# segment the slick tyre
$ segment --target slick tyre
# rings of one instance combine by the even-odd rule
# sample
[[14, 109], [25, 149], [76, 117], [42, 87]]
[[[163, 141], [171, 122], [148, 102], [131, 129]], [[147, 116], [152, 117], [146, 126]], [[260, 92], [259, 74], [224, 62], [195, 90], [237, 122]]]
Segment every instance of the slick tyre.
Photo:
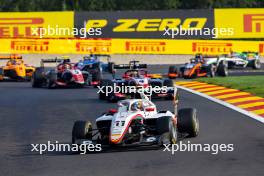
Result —
[[174, 87], [174, 84], [173, 80], [169, 79], [165, 79], [163, 85], [169, 87]]
[[180, 109], [178, 112], [178, 123], [177, 121], [178, 127], [178, 131], [182, 133], [188, 133], [189, 137], [196, 137], [198, 135], [199, 131], [199, 121], [197, 117], [197, 113], [196, 109], [190, 108], [183, 108], [185, 109]]
[[175, 124], [173, 122], [172, 117], [168, 116], [164, 116], [157, 119], [156, 124], [157, 133], [160, 135], [160, 140], [159, 144], [161, 145], [166, 144], [170, 144], [168, 143], [175, 144], [177, 141], [178, 137], [177, 132], [177, 128]]
[[170, 79], [174, 79], [175, 77], [174, 76], [170, 76], [170, 74], [176, 74], [177, 76], [178, 70], [176, 66], [170, 66], [168, 72], [168, 76]]
[[92, 140], [92, 126], [91, 122], [87, 121], [76, 121], [74, 124], [72, 131], [72, 144], [75, 144], [76, 142], [76, 140], [81, 139], [85, 139]]
[[219, 65], [217, 70], [217, 74], [220, 76], [226, 77], [227, 75], [228, 77], [228, 64], [226, 64], [226, 63], [222, 61]]
[[261, 67], [261, 63], [259, 59], [255, 59], [253, 62], [252, 67], [254, 69], [260, 69]]
[[115, 71], [115, 67], [114, 69], [115, 63], [113, 62], [109, 62], [108, 65], [108, 70], [110, 74], [113, 74]]
[[33, 88], [37, 88], [42, 87], [43, 83], [45, 80], [44, 75], [43, 77], [44, 69], [45, 68], [43, 68], [39, 67], [41, 68], [36, 68], [36, 69], [32, 76], [31, 80], [32, 86]]

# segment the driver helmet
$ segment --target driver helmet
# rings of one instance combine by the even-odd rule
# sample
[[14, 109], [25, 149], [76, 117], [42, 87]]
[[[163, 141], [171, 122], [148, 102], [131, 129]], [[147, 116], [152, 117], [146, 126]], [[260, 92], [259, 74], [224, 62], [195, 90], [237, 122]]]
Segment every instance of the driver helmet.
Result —
[[131, 110], [134, 111], [140, 111], [142, 108], [142, 103], [140, 102], [136, 102], [132, 104]]
[[65, 63], [64, 68], [67, 70], [71, 69], [71, 65], [70, 64], [66, 64]]

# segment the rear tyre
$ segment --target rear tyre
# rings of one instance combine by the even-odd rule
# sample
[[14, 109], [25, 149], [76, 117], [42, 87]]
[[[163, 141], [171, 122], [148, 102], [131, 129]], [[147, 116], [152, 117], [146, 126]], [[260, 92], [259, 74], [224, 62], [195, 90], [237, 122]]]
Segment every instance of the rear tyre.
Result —
[[43, 83], [44, 83], [45, 79], [43, 75], [44, 71], [44, 68], [40, 67], [41, 68], [36, 68], [36, 69], [32, 76], [31, 80], [32, 86], [33, 88], [37, 88], [42, 87]]
[[102, 77], [100, 70], [98, 69], [97, 71], [96, 69], [92, 75], [92, 81], [100, 81]]
[[252, 68], [255, 69], [260, 69], [261, 67], [261, 63], [259, 59], [255, 59], [253, 62]]
[[48, 76], [47, 81], [47, 86], [49, 89], [53, 89], [56, 88], [57, 74], [55, 71], [56, 70], [51, 70]]
[[210, 65], [208, 67], [208, 72], [207, 76], [211, 77], [215, 77], [215, 68], [214, 67], [216, 66]]
[[228, 64], [226, 64], [226, 63], [222, 61], [219, 65], [217, 71], [218, 75], [221, 76], [225, 77], [228, 76]]
[[185, 109], [180, 109], [178, 112], [178, 128], [179, 132], [184, 133], [188, 133], [189, 137], [196, 137], [198, 135], [199, 131], [199, 121], [197, 117], [197, 113], [196, 109], [190, 108], [183, 108]]
[[173, 80], [169, 79], [165, 79], [163, 85], [169, 87], [174, 87], [174, 84]]
[[114, 70], [115, 63], [113, 62], [109, 62], [108, 65], [108, 69], [109, 73], [113, 74], [115, 72], [115, 68]]
[[177, 132], [177, 128], [175, 124], [173, 122], [172, 117], [168, 116], [164, 116], [157, 119], [156, 124], [157, 133], [160, 135], [161, 135], [160, 140], [160, 145], [167, 144], [172, 143], [170, 144], [175, 144], [177, 141], [178, 137]]
[[76, 142], [76, 140], [81, 139], [85, 139], [92, 140], [92, 123], [88, 121], [76, 121], [74, 124], [72, 131], [72, 144], [75, 144]]
[[3, 76], [4, 78], [4, 72], [2, 68], [0, 68], [0, 81], [4, 79]]
[[174, 76], [170, 76], [170, 74], [177, 74], [178, 72], [178, 70], [176, 66], [170, 66], [168, 72], [168, 76], [170, 79], [174, 79], [175, 77]]
[[[165, 79], [163, 85], [164, 86], [171, 88], [175, 87], [174, 86], [174, 84], [173, 80], [169, 79]], [[168, 100], [173, 100], [174, 98], [174, 89], [172, 92], [171, 90], [167, 92], [167, 95], [165, 99]]]

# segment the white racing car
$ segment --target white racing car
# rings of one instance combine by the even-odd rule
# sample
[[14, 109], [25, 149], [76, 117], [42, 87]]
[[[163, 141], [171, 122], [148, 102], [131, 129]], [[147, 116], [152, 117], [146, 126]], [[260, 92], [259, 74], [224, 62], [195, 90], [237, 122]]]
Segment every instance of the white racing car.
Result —
[[118, 109], [112, 109], [105, 113], [103, 115], [96, 119], [96, 128], [94, 129], [90, 121], [75, 121], [72, 131], [72, 144], [100, 144], [103, 146], [113, 146], [156, 145], [162, 146], [163, 144], [176, 143], [179, 135], [177, 134], [185, 134], [182, 136], [197, 137], [199, 130], [199, 122], [196, 113], [196, 109], [188, 108], [181, 109], [177, 111], [178, 100], [175, 100], [175, 114], [169, 111], [157, 111], [155, 104], [148, 99], [145, 95], [141, 95], [143, 99], [129, 99], [118, 101]]

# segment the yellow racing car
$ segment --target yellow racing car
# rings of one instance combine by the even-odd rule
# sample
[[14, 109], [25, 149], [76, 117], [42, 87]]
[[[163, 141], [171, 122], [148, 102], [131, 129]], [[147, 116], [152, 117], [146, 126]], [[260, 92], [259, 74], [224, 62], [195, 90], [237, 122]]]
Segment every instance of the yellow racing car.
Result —
[[35, 70], [35, 68], [24, 63], [22, 56], [12, 55], [8, 56], [0, 56], [0, 61], [3, 60], [7, 60], [7, 62], [5, 66], [0, 66], [0, 81], [5, 80], [25, 81], [30, 81], [33, 73]]

